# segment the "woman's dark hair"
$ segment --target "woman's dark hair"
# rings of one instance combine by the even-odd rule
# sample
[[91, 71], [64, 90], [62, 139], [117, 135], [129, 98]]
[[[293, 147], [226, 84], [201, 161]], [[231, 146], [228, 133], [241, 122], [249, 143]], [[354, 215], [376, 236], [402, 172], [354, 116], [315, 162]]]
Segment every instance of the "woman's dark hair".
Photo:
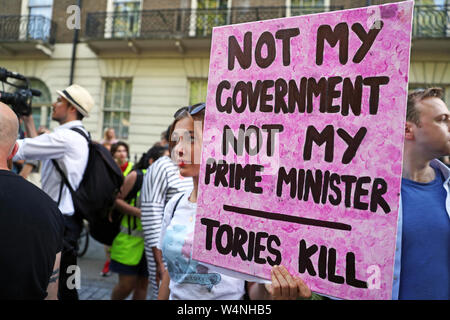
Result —
[[166, 131], [165, 132], [165, 138], [168, 143], [170, 139], [170, 134], [172, 125], [169, 125]]
[[117, 143], [111, 145], [111, 147], [110, 151], [112, 156], [114, 157], [114, 155], [119, 147], [121, 146], [125, 147], [125, 148], [127, 152], [127, 156], [129, 157], [129, 148], [128, 144], [122, 141], [118, 141]]
[[135, 169], [141, 169], [139, 170], [147, 169], [149, 166], [149, 160], [152, 159], [155, 161], [161, 157], [168, 148], [163, 146], [157, 145], [158, 146], [154, 146], [151, 148], [145, 153], [143, 153], [140, 159], [136, 164], [134, 168]]

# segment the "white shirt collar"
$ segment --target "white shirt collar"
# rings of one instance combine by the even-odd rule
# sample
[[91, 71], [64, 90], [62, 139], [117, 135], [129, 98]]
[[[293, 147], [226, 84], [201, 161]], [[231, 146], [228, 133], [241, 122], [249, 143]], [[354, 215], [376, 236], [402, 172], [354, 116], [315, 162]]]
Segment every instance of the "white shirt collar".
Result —
[[430, 166], [437, 169], [441, 171], [446, 181], [447, 180], [448, 180], [450, 176], [450, 169], [443, 163], [437, 159], [433, 159], [430, 163]]
[[78, 120], [72, 120], [74, 121], [70, 121], [62, 125], [60, 125], [53, 130], [67, 129], [71, 129], [70, 128], [83, 126], [83, 125], [82, 121]]

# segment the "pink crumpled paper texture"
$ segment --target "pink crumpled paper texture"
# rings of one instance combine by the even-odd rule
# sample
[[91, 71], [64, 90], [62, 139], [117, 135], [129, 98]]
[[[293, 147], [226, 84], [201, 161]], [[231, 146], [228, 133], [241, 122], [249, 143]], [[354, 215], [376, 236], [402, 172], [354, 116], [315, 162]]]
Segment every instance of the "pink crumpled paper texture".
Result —
[[[279, 248], [282, 255], [282, 264], [293, 274], [300, 276], [313, 291], [345, 299], [391, 299], [394, 258], [402, 164], [402, 155], [411, 39], [412, 1], [400, 3], [235, 25], [214, 28], [212, 41], [205, 126], [193, 255], [194, 259], [270, 280], [270, 265], [241, 260], [239, 256], [220, 255], [213, 244], [212, 250], [205, 250], [206, 227], [199, 222], [201, 218], [208, 218], [250, 231], [277, 235], [281, 241]], [[347, 117], [337, 113], [319, 113], [316, 100], [314, 112], [285, 114], [250, 112], [228, 114], [219, 112], [216, 107], [216, 92], [218, 84], [226, 78], [232, 85], [240, 81], [275, 80], [279, 78], [300, 80], [301, 77], [324, 77], [339, 76], [354, 79], [358, 74], [364, 77], [389, 76], [389, 84], [380, 87], [379, 109], [375, 116], [368, 113], [369, 89], [365, 86], [361, 116], [355, 116], [351, 111]], [[343, 202], [338, 206], [314, 203], [310, 196], [307, 202], [290, 198], [286, 184], [282, 197], [276, 196], [277, 173], [278, 167], [330, 171], [341, 175], [350, 174], [359, 177], [383, 178], [389, 186], [384, 198], [392, 210], [386, 215], [380, 207], [376, 213], [345, 207]], [[253, 59], [251, 67], [243, 71], [236, 59], [234, 70], [228, 70], [228, 37], [234, 35], [241, 46], [245, 32], [251, 31], [253, 47], [263, 32], [268, 31], [274, 34], [278, 29], [299, 28], [300, 35], [291, 39], [291, 62], [289, 66], [283, 66], [281, 40], [276, 40], [277, 54], [274, 63], [266, 69], [259, 68]], [[306, 273], [298, 274], [299, 241], [304, 238], [307, 244], [335, 248], [337, 252], [336, 274], [345, 277], [346, 252], [354, 252], [356, 259], [356, 278], [362, 280], [377, 279], [365, 290], [344, 284], [337, 284]], [[274, 157], [265, 156], [265, 139], [261, 154], [254, 156], [235, 156], [232, 149], [226, 157], [221, 155], [222, 129], [226, 124], [236, 132], [242, 122], [246, 125], [284, 124], [284, 131], [279, 134]], [[257, 163], [266, 166], [261, 181], [256, 185], [263, 189], [262, 195], [220, 186], [205, 185], [205, 166], [207, 158], [224, 159], [229, 163]], [[305, 162], [303, 155], [306, 128], [313, 124], [319, 132], [329, 124], [344, 129], [353, 136], [363, 126], [367, 128], [367, 134], [350, 164], [342, 164], [340, 160], [347, 145], [335, 134], [334, 162], [324, 162], [324, 146], [314, 146], [311, 160]], [[325, 42], [324, 60], [321, 66], [315, 64], [317, 28], [326, 23], [333, 28], [342, 21], [349, 25], [349, 46], [348, 63], [341, 65], [338, 58], [338, 45], [333, 48]], [[351, 225], [352, 231], [335, 230], [241, 215], [223, 210], [223, 204], [321, 220], [340, 222]], [[351, 61], [362, 42], [350, 27], [359, 22], [367, 31], [377, 17], [385, 24], [363, 61], [358, 64]], [[318, 251], [311, 259], [317, 272]], [[370, 201], [370, 194], [361, 198], [365, 203]], [[225, 90], [223, 99], [232, 94]], [[262, 251], [261, 257], [267, 257], [267, 251]], [[334, 104], [341, 104], [339, 97]]]

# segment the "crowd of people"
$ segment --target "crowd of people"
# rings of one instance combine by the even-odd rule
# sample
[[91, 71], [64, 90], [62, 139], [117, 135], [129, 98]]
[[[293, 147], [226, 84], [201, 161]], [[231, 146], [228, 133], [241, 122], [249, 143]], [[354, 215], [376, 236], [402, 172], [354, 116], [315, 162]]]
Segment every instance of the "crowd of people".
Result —
[[[121, 214], [120, 229], [111, 246], [105, 246], [106, 260], [102, 273], [106, 275], [110, 272], [118, 273], [118, 282], [110, 295], [113, 300], [125, 299], [132, 294], [132, 299], [145, 300], [150, 286], [153, 299], [326, 299], [310, 291], [307, 283], [297, 276], [292, 275], [282, 266], [274, 266], [271, 271], [271, 284], [265, 284], [246, 281], [209, 270], [208, 266], [191, 258], [197, 204], [203, 127], [193, 123], [204, 123], [206, 104], [200, 103], [177, 110], [173, 121], [155, 144], [135, 163], [131, 162], [128, 144], [117, 139], [112, 128], [106, 129], [101, 143], [110, 151], [124, 177], [124, 182], [118, 195], [113, 210]], [[93, 111], [95, 101], [86, 89], [76, 84], [58, 92], [58, 97], [53, 106], [52, 119], [60, 124], [52, 132], [42, 129], [36, 130], [32, 116], [18, 116], [7, 106], [0, 103], [0, 214], [2, 218], [0, 237], [5, 248], [0, 255], [0, 299], [47, 299], [78, 300], [77, 288], [70, 286], [68, 268], [77, 265], [77, 242], [81, 229], [82, 218], [76, 212], [69, 189], [63, 182], [52, 161], [56, 160], [74, 189], [80, 185], [88, 160], [89, 149], [85, 137], [70, 129], [79, 128], [88, 134], [81, 121]], [[393, 299], [449, 299], [450, 169], [438, 158], [450, 156], [450, 113], [442, 98], [442, 90], [437, 88], [414, 91], [408, 95], [401, 195], [394, 268]], [[23, 180], [40, 167], [41, 176], [39, 187]], [[18, 138], [19, 122], [23, 122], [27, 136]], [[10, 170], [13, 162], [23, 167], [14, 172]], [[184, 243], [182, 247], [173, 244]]]

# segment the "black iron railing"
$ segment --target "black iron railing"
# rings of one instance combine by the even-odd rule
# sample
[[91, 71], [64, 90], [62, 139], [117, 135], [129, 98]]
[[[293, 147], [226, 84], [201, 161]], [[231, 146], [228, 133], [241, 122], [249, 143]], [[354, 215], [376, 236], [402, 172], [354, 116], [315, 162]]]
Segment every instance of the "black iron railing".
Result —
[[[130, 38], [147, 39], [203, 37], [210, 37], [213, 27], [224, 25], [295, 16], [343, 9], [342, 6], [315, 7], [234, 7], [226, 9], [175, 9], [153, 10], [114, 13], [100, 12], [88, 14], [84, 36], [88, 39], [103, 39], [108, 38], [113, 39]], [[449, 17], [449, 5], [419, 5], [414, 8], [413, 33], [413, 38], [446, 38], [450, 36]]]
[[13, 41], [23, 41], [40, 40], [46, 43], [53, 44], [55, 43], [56, 35], [56, 23], [46, 17], [39, 15], [24, 16], [16, 15], [10, 15], [6, 16], [0, 16], [0, 41], [4, 42]]
[[450, 5], [418, 5], [414, 7], [413, 30], [413, 37], [418, 38], [446, 38], [450, 36]]
[[88, 39], [102, 39], [109, 38], [113, 39], [128, 38], [148, 39], [169, 38], [186, 38], [193, 37], [197, 38], [210, 37], [212, 32], [212, 28], [218, 26], [248, 22], [279, 18], [290, 16], [303, 15], [343, 9], [343, 7], [326, 7], [323, 6], [319, 7], [244, 7], [234, 7], [226, 9], [175, 9], [153, 10], [114, 13], [104, 12], [88, 13], [84, 37]]

